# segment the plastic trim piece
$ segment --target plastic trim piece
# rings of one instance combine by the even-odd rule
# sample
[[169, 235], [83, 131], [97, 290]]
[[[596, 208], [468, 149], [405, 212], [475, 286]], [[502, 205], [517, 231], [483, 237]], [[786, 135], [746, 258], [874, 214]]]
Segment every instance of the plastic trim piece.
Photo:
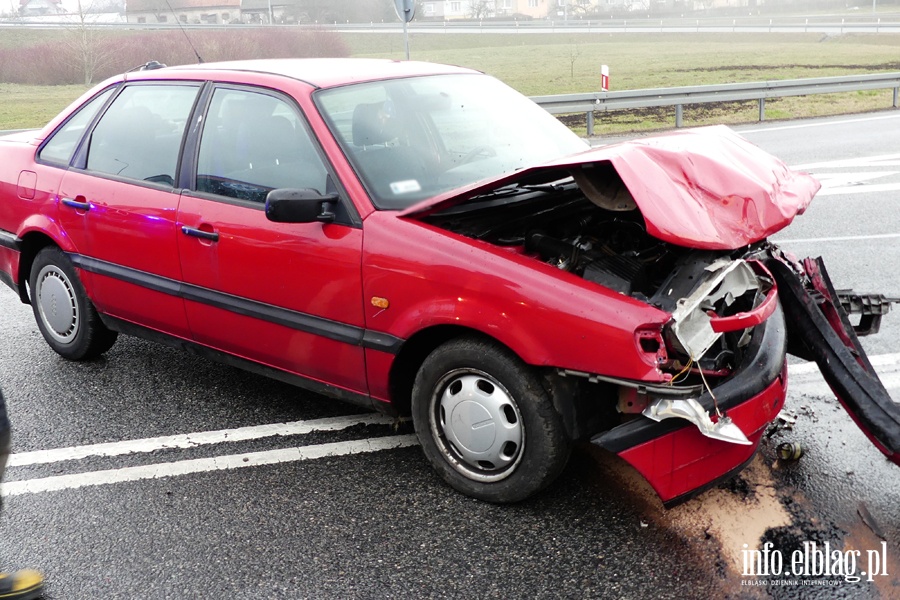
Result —
[[2, 230], [0, 230], [0, 247], [5, 247], [17, 251], [21, 252], [21, 240], [19, 240], [15, 234]]
[[186, 283], [74, 253], [67, 254], [74, 265], [89, 272], [110, 277], [163, 293], [212, 306], [250, 317], [259, 319], [340, 342], [397, 355], [404, 340], [383, 332], [371, 331], [367, 329], [280, 307]]

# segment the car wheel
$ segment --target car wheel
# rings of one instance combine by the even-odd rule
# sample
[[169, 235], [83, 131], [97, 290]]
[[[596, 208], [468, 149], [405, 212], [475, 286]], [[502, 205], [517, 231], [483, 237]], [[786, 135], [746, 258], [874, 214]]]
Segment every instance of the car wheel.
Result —
[[33, 263], [29, 282], [32, 308], [39, 328], [47, 343], [60, 355], [71, 360], [86, 360], [98, 356], [112, 347], [118, 335], [103, 325], [94, 306], [88, 298], [71, 262], [58, 247], [46, 247], [37, 254]]
[[412, 412], [417, 435], [426, 456], [445, 481], [462, 493], [489, 502], [504, 503], [520, 501], [544, 488], [559, 475], [568, 460], [570, 445], [560, 417], [534, 372], [506, 348], [486, 340], [475, 338], [460, 338], [441, 345], [426, 358], [416, 377], [412, 393]]

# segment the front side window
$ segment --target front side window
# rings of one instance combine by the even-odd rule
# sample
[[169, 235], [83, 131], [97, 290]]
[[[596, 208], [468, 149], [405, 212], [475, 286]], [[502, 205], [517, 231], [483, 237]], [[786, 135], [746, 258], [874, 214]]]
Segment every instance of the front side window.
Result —
[[375, 206], [382, 209], [402, 209], [428, 197], [588, 149], [585, 142], [532, 101], [487, 75], [460, 74], [418, 77], [355, 84], [316, 92], [316, 102], [332, 132], [369, 192]]
[[91, 136], [86, 165], [88, 170], [143, 181], [174, 186], [177, 164], [185, 128], [199, 88], [192, 85], [161, 85], [135, 85], [125, 88], [113, 102], [97, 124]]
[[61, 127], [51, 135], [38, 155], [41, 160], [68, 165], [77, 145], [91, 121], [112, 93], [114, 88], [110, 88], [94, 98], [84, 105]]
[[305, 122], [294, 108], [284, 100], [268, 94], [241, 89], [218, 88], [214, 91], [201, 136], [196, 181], [198, 191], [244, 200], [263, 203], [269, 191], [278, 188], [305, 188], [326, 193], [327, 170], [316, 150]]

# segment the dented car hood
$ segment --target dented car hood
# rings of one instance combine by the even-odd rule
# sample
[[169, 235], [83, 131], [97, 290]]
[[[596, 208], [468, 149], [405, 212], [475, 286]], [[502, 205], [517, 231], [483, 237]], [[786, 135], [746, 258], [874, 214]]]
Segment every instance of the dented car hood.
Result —
[[590, 191], [601, 194], [609, 190], [609, 182], [596, 180], [609, 170], [600, 168], [607, 164], [612, 166], [627, 191], [607, 197], [612, 209], [626, 210], [636, 206], [644, 217], [649, 235], [679, 246], [713, 250], [735, 249], [763, 239], [783, 228], [804, 211], [821, 185], [811, 176], [791, 170], [783, 162], [752, 144], [724, 125], [676, 132], [598, 148], [519, 171], [426, 200], [400, 212], [401, 217], [424, 217], [504, 186], [551, 178], [552, 172], [559, 172], [560, 178], [572, 175], [586, 194], [596, 202]]

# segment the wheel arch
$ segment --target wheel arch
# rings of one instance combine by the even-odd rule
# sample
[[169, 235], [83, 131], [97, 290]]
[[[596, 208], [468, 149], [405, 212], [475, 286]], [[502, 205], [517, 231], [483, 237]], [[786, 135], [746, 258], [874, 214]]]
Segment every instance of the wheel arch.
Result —
[[419, 331], [405, 341], [393, 362], [389, 374], [389, 390], [392, 404], [400, 415], [410, 414], [413, 383], [416, 375], [428, 355], [441, 345], [453, 339], [464, 337], [476, 337], [497, 344], [522, 360], [521, 356], [508, 346], [496, 338], [474, 328], [456, 325], [434, 325]]
[[557, 369], [549, 367], [543, 368], [525, 361], [520, 354], [497, 338], [473, 328], [455, 325], [434, 325], [418, 332], [406, 340], [392, 364], [389, 374], [389, 391], [393, 408], [399, 415], [409, 415], [411, 411], [412, 389], [416, 375], [428, 355], [441, 345], [459, 337], [479, 338], [497, 345], [515, 356], [537, 374], [556, 411], [562, 418], [566, 432], [571, 440], [585, 440], [592, 434], [606, 427], [614, 419], [615, 401], [617, 397], [617, 388], [611, 384], [589, 384], [586, 379], [559, 376]]
[[23, 303], [30, 304], [30, 300], [27, 283], [29, 279], [33, 263], [36, 256], [43, 248], [51, 246], [60, 247], [48, 234], [37, 231], [30, 231], [23, 236], [21, 241], [18, 274], [18, 289], [20, 298]]

